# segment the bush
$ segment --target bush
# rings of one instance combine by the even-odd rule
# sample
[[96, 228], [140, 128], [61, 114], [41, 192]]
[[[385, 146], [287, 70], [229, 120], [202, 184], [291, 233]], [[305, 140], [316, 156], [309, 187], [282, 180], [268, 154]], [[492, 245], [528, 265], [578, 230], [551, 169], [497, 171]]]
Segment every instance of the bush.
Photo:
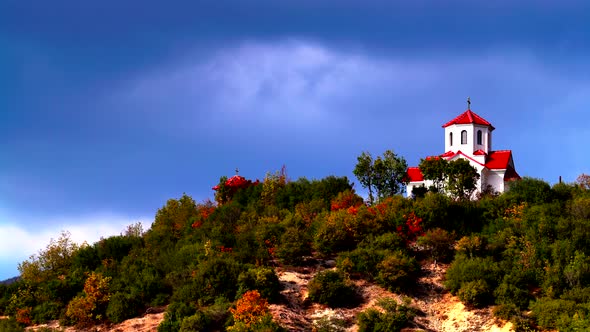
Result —
[[311, 256], [311, 237], [306, 234], [305, 230], [293, 227], [289, 227], [281, 237], [279, 246], [277, 247], [276, 256], [281, 260], [283, 264], [294, 265], [302, 264], [304, 260], [304, 256]]
[[418, 238], [417, 243], [425, 247], [428, 251], [429, 249], [432, 259], [436, 261], [441, 260], [445, 261], [446, 259], [450, 257], [454, 250], [453, 246], [455, 241], [455, 234], [447, 231], [440, 228], [435, 228], [426, 232], [424, 236]]
[[196, 312], [196, 308], [188, 303], [180, 302], [174, 302], [169, 305], [164, 316], [164, 320], [160, 324], [158, 327], [158, 332], [177, 332], [180, 330], [181, 324], [184, 318], [194, 315]]
[[508, 321], [512, 319], [515, 316], [519, 314], [519, 309], [514, 304], [510, 303], [508, 304], [502, 304], [498, 305], [493, 309], [493, 313], [494, 317]]
[[556, 299], [540, 299], [531, 306], [532, 316], [538, 325], [540, 327], [546, 329], [554, 329], [558, 327], [558, 322], [560, 321], [567, 320], [575, 315], [577, 307], [575, 302], [566, 300]]
[[498, 266], [490, 257], [482, 258], [478, 257], [470, 258], [460, 255], [455, 259], [447, 270], [446, 277], [445, 286], [452, 294], [456, 294], [458, 290], [462, 287], [464, 283], [483, 279], [491, 290], [498, 284], [498, 280], [501, 273]]
[[400, 251], [396, 251], [383, 259], [377, 266], [378, 271], [377, 282], [391, 291], [399, 291], [414, 284], [415, 279], [419, 271], [419, 264], [414, 258], [405, 254]]
[[198, 311], [194, 315], [183, 318], [180, 327], [179, 331], [182, 332], [205, 331], [210, 330], [211, 326], [211, 319], [207, 315], [202, 312]]
[[476, 307], [482, 307], [490, 303], [492, 298], [490, 288], [488, 284], [483, 280], [479, 279], [477, 280], [468, 282], [463, 284], [459, 290], [457, 294], [459, 298], [463, 303]]
[[54, 320], [58, 319], [61, 312], [61, 306], [59, 303], [48, 301], [40, 304], [34, 307], [32, 311], [32, 319], [33, 323], [39, 324], [44, 323], [50, 320]]
[[11, 319], [0, 319], [0, 332], [25, 332], [24, 328], [19, 325], [15, 320]]
[[318, 273], [308, 284], [309, 294], [309, 299], [314, 302], [327, 305], [331, 307], [344, 307], [356, 304], [357, 302], [357, 296], [354, 288], [346, 282], [345, 278], [339, 272], [329, 270]]
[[415, 316], [414, 310], [406, 305], [400, 305], [393, 299], [386, 299], [378, 300], [378, 306], [382, 309], [371, 308], [359, 313], [357, 322], [359, 327], [359, 332], [394, 332], [399, 331], [409, 323]]
[[229, 257], [214, 257], [199, 264], [195, 277], [195, 291], [201, 304], [210, 304], [214, 302], [216, 298], [221, 297], [230, 300], [236, 297], [238, 278], [241, 268], [239, 264]]
[[127, 319], [135, 316], [138, 312], [140, 305], [137, 300], [133, 297], [127, 294], [121, 292], [117, 292], [111, 296], [106, 312], [107, 318], [112, 322], [116, 324], [121, 322]]
[[241, 273], [238, 278], [238, 288], [237, 295], [240, 296], [250, 290], [257, 290], [260, 292], [261, 296], [267, 299], [272, 303], [278, 301], [281, 287], [280, 282], [274, 270], [268, 267], [257, 267]]

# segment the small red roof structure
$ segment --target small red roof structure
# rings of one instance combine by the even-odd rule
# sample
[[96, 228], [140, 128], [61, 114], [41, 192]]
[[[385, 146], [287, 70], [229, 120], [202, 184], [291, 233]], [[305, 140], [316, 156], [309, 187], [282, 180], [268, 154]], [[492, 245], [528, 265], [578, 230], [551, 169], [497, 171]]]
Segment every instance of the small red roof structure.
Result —
[[423, 175], [420, 170], [419, 167], [409, 167], [407, 170], [407, 175], [409, 179], [410, 182], [423, 181], [424, 179]]
[[458, 116], [452, 120], [446, 123], [441, 127], [445, 128], [454, 124], [475, 124], [487, 126], [491, 127], [491, 131], [492, 130], [496, 129], [486, 120], [469, 109], [463, 113]]

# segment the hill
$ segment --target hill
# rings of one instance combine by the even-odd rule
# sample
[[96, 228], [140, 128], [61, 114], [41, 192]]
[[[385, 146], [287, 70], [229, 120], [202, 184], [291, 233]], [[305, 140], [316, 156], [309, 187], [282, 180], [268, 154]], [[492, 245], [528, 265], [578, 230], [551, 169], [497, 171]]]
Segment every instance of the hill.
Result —
[[382, 197], [377, 204], [368, 205], [354, 192], [348, 179], [333, 177], [317, 180], [288, 181], [285, 174], [277, 172], [260, 181], [251, 181], [238, 176], [221, 178], [216, 190], [216, 202], [197, 203], [187, 195], [168, 201], [157, 213], [152, 227], [144, 233], [140, 224], [129, 226], [122, 235], [103, 239], [92, 245], [79, 246], [71, 241], [66, 231], [35, 258], [21, 265], [22, 279], [10, 285], [0, 285], [0, 314], [9, 314], [23, 326], [59, 319], [62, 324], [81, 329], [94, 326], [111, 328], [131, 318], [141, 317], [157, 308], [166, 307], [157, 331], [229, 330], [234, 331], [267, 330], [370, 331], [383, 330], [470, 331], [499, 329], [507, 320], [517, 330], [574, 329], [589, 325], [586, 319], [590, 305], [590, 223], [590, 191], [583, 184], [559, 184], [552, 187], [540, 180], [527, 178], [513, 184], [508, 194], [482, 196], [476, 201], [452, 199], [445, 195], [430, 192], [421, 198], [409, 199], [400, 196]]

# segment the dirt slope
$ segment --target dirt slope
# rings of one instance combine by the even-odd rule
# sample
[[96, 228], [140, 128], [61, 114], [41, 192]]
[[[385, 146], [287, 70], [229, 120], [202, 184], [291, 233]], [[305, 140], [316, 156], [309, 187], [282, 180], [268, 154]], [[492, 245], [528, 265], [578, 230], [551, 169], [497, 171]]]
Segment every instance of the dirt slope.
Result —
[[[317, 272], [333, 266], [333, 261], [317, 267], [310, 267], [291, 269], [277, 268], [277, 273], [283, 288], [282, 293], [285, 299], [281, 304], [272, 304], [270, 309], [275, 319], [290, 331], [313, 331], [314, 327], [330, 319], [339, 321], [343, 331], [351, 332], [359, 330], [355, 320], [357, 313], [375, 305], [376, 300], [383, 297], [392, 297], [401, 302], [403, 296], [387, 291], [381, 287], [363, 280], [354, 281], [360, 290], [363, 300], [363, 304], [357, 308], [347, 309], [333, 309], [307, 301], [307, 284]], [[423, 276], [419, 279], [415, 288], [415, 293], [411, 297], [411, 304], [423, 313], [414, 319], [413, 326], [405, 331], [468, 332], [505, 332], [512, 331], [510, 323], [502, 323], [493, 319], [490, 308], [473, 310], [468, 309], [454, 296], [445, 291], [442, 282], [447, 265], [423, 264]], [[157, 326], [163, 319], [164, 313], [156, 313], [128, 320], [120, 324], [109, 326], [104, 325], [95, 327], [87, 331], [140, 332], [146, 332], [157, 331]], [[44, 327], [59, 329], [57, 321], [50, 324], [27, 328], [31, 331]], [[68, 327], [65, 332], [79, 331]]]

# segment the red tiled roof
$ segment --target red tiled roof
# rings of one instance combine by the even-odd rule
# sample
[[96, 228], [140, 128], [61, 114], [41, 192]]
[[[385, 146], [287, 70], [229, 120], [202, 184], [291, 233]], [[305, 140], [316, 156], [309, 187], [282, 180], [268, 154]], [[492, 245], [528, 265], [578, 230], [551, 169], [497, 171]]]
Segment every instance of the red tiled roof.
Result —
[[489, 122], [470, 110], [469, 109], [452, 120], [444, 124], [442, 127], [445, 128], [451, 125], [456, 124], [477, 124], [486, 126], [490, 126], [493, 131], [494, 128]]
[[441, 157], [445, 158], [448, 157], [455, 156], [453, 155], [457, 154], [451, 151], [448, 151], [446, 152], [439, 157]]
[[488, 155], [481, 149], [479, 149], [477, 150], [472, 154], [477, 155]]
[[414, 182], [423, 181], [424, 179], [424, 177], [419, 168], [420, 167], [410, 167], [407, 169], [407, 173], [409, 180], [409, 182]]
[[511, 157], [511, 150], [501, 150], [499, 151], [493, 151], [488, 155], [487, 160], [485, 166], [490, 169], [506, 169], [510, 166], [509, 164]]

